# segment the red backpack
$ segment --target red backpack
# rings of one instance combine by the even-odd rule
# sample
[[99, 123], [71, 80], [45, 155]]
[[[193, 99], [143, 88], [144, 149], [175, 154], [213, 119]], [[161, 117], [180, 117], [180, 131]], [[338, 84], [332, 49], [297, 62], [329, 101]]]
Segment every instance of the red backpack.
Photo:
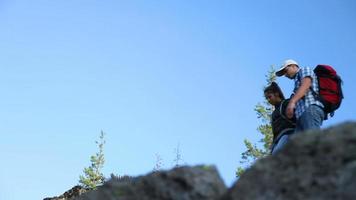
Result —
[[331, 66], [327, 65], [317, 65], [314, 70], [314, 72], [316, 75], [318, 79], [318, 83], [319, 93], [313, 92], [317, 99], [322, 102], [324, 106], [324, 110], [327, 114], [330, 113], [330, 117], [334, 115], [334, 111], [340, 107], [343, 98], [343, 94], [341, 86], [342, 82], [341, 78], [337, 74], [337, 73]]

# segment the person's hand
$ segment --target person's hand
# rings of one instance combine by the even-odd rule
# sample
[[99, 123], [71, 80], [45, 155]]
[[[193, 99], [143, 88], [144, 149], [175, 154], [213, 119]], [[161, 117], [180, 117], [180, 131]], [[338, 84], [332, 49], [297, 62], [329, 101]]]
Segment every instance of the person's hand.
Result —
[[286, 114], [287, 118], [291, 119], [292, 117], [293, 119], [294, 113], [295, 106], [296, 106], [294, 101], [290, 101], [286, 109]]

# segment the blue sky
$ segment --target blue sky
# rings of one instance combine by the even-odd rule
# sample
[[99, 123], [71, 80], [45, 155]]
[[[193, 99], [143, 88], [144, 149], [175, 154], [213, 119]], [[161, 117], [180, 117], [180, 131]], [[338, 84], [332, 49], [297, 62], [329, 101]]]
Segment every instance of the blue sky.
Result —
[[[0, 168], [0, 198], [5, 200], [36, 199], [59, 195], [76, 184], [83, 169], [90, 164], [89, 159], [97, 150], [96, 142], [102, 129], [106, 134], [105, 154], [106, 158], [104, 172], [107, 177], [112, 173], [120, 175], [142, 175], [150, 172], [156, 164], [156, 154], [160, 155], [165, 169], [172, 167], [175, 156], [174, 150], [179, 145], [183, 163], [191, 165], [202, 164], [215, 164], [228, 186], [235, 180], [235, 170], [239, 165], [240, 155], [245, 149], [242, 140], [247, 139], [257, 142], [260, 136], [256, 129], [260, 122], [256, 117], [254, 106], [263, 100], [262, 88], [265, 83], [265, 75], [272, 64], [277, 69], [284, 59], [293, 58], [303, 66], [313, 66], [322, 63], [333, 65], [343, 78], [345, 98], [335, 117], [325, 122], [323, 128], [348, 120], [355, 120], [355, 97], [353, 80], [356, 72], [353, 61], [356, 57], [356, 2], [352, 0], [248, 1], [114, 1], [78, 0], [74, 1], [16, 0], [0, 0], [0, 90], [2, 94], [0, 100], [0, 141], [2, 164]], [[292, 92], [292, 82], [282, 77], [279, 81], [287, 96]]]

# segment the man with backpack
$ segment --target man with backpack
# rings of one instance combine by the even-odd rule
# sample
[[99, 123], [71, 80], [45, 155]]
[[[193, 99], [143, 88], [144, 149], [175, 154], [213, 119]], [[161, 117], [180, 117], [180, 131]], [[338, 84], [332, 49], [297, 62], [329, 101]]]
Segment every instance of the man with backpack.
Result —
[[297, 119], [296, 128], [296, 132], [304, 131], [312, 129], [320, 129], [320, 128], [325, 117], [324, 106], [323, 104], [315, 94], [318, 94], [319, 90], [318, 85], [318, 81], [317, 77], [312, 69], [308, 67], [301, 68], [296, 61], [290, 59], [285, 61], [280, 69], [275, 74], [280, 77], [284, 75], [288, 78], [294, 80], [294, 93], [290, 100], [286, 109], [286, 116], [291, 119], [294, 115]]

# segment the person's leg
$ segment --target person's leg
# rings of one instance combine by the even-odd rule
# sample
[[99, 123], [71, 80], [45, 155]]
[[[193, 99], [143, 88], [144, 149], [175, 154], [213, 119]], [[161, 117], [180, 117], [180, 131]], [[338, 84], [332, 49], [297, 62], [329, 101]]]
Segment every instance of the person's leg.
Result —
[[286, 134], [282, 136], [281, 136], [277, 142], [278, 143], [274, 144], [273, 148], [272, 146], [271, 154], [274, 155], [288, 142], [288, 137], [290, 136]]
[[296, 133], [297, 132], [305, 131], [307, 130], [320, 129], [321, 126], [324, 119], [324, 114], [325, 116], [323, 109], [318, 106], [314, 105], [312, 105], [307, 108], [297, 121]]
[[297, 118], [296, 124], [295, 133], [302, 132], [304, 129], [302, 121], [303, 121], [302, 118], [304, 116], [301, 116], [298, 120]]

